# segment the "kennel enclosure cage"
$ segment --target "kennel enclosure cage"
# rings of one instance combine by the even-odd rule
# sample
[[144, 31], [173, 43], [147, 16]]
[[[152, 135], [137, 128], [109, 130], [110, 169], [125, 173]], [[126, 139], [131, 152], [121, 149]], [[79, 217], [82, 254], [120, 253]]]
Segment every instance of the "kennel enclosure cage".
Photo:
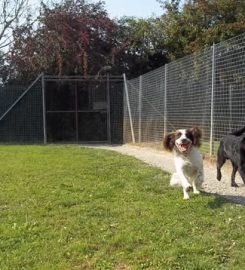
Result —
[[120, 76], [111, 76], [109, 75], [98, 78], [94, 76], [87, 77], [75, 76], [50, 76], [42, 74], [27, 87], [21, 86], [8, 86], [0, 87], [0, 143], [102, 143], [122, 143], [123, 125], [123, 78]]

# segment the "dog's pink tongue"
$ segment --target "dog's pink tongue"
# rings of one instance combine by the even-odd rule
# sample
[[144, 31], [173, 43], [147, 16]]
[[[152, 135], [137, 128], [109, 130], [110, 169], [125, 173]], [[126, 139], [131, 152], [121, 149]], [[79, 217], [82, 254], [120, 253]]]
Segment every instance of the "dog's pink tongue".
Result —
[[188, 149], [188, 144], [181, 144], [181, 151], [187, 151]]

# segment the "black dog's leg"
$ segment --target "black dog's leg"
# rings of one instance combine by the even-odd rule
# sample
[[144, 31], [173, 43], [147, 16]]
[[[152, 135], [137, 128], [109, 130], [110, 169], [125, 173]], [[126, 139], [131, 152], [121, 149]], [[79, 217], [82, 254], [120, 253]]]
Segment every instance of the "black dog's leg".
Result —
[[238, 186], [235, 181], [235, 176], [238, 169], [237, 165], [236, 164], [232, 162], [233, 170], [232, 169], [231, 180], [231, 186], [234, 187], [238, 187]]
[[244, 184], [245, 184], [245, 138], [244, 138], [240, 146], [240, 166], [238, 168], [239, 172]]
[[222, 177], [221, 171], [221, 167], [222, 167], [226, 160], [226, 158], [224, 156], [223, 150], [223, 146], [220, 145], [218, 150], [217, 159], [217, 180], [220, 181]]
[[239, 167], [238, 170], [242, 179], [244, 184], [245, 184], [245, 175], [243, 167]]

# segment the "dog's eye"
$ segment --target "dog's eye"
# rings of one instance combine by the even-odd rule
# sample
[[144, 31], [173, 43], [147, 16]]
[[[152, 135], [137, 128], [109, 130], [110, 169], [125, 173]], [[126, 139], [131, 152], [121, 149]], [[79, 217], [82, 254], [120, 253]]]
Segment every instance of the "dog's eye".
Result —
[[182, 134], [181, 132], [177, 132], [176, 134], [176, 138], [180, 138]]
[[193, 135], [189, 130], [186, 134], [186, 137], [192, 140], [193, 140]]

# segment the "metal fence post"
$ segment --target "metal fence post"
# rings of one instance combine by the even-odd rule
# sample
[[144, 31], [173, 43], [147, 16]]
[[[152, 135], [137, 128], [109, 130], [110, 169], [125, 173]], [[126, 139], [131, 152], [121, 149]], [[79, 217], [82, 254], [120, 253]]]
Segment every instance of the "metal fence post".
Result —
[[232, 116], [233, 114], [232, 109], [233, 111], [232, 104], [232, 94], [233, 88], [232, 90], [232, 86], [230, 83], [229, 88], [229, 131], [231, 134], [232, 130]]
[[139, 122], [138, 129], [139, 129], [138, 131], [139, 135], [138, 142], [141, 143], [142, 137], [142, 75], [140, 75], [139, 80]]
[[43, 132], [44, 140], [44, 144], [47, 144], [47, 137], [46, 122], [46, 107], [45, 92], [45, 77], [43, 72], [41, 76], [42, 84], [42, 96], [43, 112]]
[[130, 125], [132, 138], [132, 142], [135, 143], [135, 137], [134, 133], [133, 124], [131, 110], [129, 98], [128, 91], [127, 81], [125, 73], [123, 74], [124, 84], [125, 89], [126, 101], [129, 115]]
[[74, 88], [75, 94], [75, 117], [76, 123], [75, 121], [76, 129], [76, 143], [80, 142], [79, 141], [79, 132], [78, 128], [79, 130], [78, 115], [78, 85], [76, 81], [74, 83], [75, 90]]
[[210, 155], [213, 155], [214, 153], [214, 100], [215, 82], [215, 49], [215, 44], [213, 44], [212, 49], [212, 78], [211, 95], [211, 111], [210, 128]]
[[164, 74], [164, 136], [166, 136], [167, 132], [167, 69], [168, 65], [166, 64], [165, 63]]
[[107, 74], [106, 85], [107, 101], [107, 131], [108, 137], [107, 139], [109, 144], [111, 144], [111, 108], [110, 104], [111, 106], [110, 99], [110, 77], [108, 72]]

